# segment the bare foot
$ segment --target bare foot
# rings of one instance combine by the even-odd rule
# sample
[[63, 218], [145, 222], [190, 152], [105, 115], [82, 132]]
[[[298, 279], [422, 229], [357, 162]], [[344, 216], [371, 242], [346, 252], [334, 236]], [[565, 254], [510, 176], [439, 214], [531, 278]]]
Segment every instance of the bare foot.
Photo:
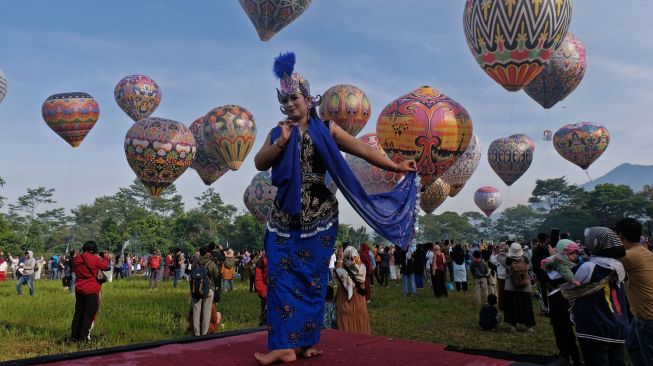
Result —
[[312, 347], [309, 348], [305, 349], [304, 348], [301, 352], [302, 357], [306, 358], [310, 358], [321, 355], [324, 352], [316, 349]]
[[274, 350], [266, 354], [257, 353], [256, 352], [254, 356], [260, 365], [269, 365], [275, 363], [284, 363], [296, 361], [296, 355], [294, 349], [281, 349], [279, 350]]

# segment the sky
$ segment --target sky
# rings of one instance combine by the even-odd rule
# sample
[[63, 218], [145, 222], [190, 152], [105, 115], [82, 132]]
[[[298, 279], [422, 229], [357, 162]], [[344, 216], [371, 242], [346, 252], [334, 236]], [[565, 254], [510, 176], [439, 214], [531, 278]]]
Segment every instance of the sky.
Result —
[[[161, 104], [153, 114], [187, 124], [217, 106], [237, 103], [254, 113], [258, 129], [257, 143], [240, 170], [229, 172], [212, 185], [226, 202], [244, 210], [243, 191], [256, 172], [252, 158], [273, 126], [282, 118], [275, 93], [278, 82], [271, 71], [273, 59], [279, 52], [294, 51], [297, 56], [296, 69], [310, 81], [313, 93], [319, 94], [335, 84], [353, 83], [367, 93], [372, 106], [372, 117], [361, 134], [375, 131], [377, 115], [387, 103], [423, 85], [431, 85], [467, 108], [482, 146], [483, 154], [480, 165], [461, 193], [445, 202], [435, 213], [477, 211], [472, 195], [479, 186], [494, 185], [504, 194], [501, 210], [527, 201], [537, 180], [564, 176], [572, 183], [583, 184], [589, 179], [583, 171], [557, 154], [552, 144], [542, 141], [543, 129], [555, 131], [564, 124], [591, 121], [605, 125], [612, 136], [608, 149], [588, 170], [589, 175], [597, 178], [622, 163], [653, 165], [653, 157], [645, 153], [653, 133], [653, 25], [650, 21], [653, 1], [574, 0], [570, 31], [580, 38], [587, 49], [588, 67], [583, 82], [570, 96], [547, 111], [522, 92], [508, 93], [481, 70], [468, 49], [462, 27], [464, 0], [315, 0], [306, 12], [267, 43], [260, 41], [250, 21], [236, 0], [152, 1], [117, 0], [106, 2], [33, 0], [7, 3], [3, 8], [3, 20], [0, 26], [0, 66], [8, 80], [8, 94], [0, 106], [0, 142], [6, 154], [0, 160], [0, 175], [7, 183], [0, 191], [12, 203], [29, 188], [41, 186], [55, 189], [56, 207], [74, 208], [129, 185], [135, 177], [124, 156], [123, 139], [133, 122], [115, 103], [112, 92], [118, 80], [129, 74], [145, 74], [157, 81], [163, 93]], [[41, 104], [51, 94], [78, 91], [89, 93], [100, 103], [100, 119], [78, 149], [73, 149], [47, 126], [41, 116]], [[513, 185], [508, 188], [490, 168], [486, 152], [490, 141], [516, 133], [526, 133], [537, 143], [531, 168]], [[188, 209], [195, 206], [194, 198], [207, 188], [190, 168], [175, 183]], [[341, 222], [359, 226], [363, 223], [340, 194]]]

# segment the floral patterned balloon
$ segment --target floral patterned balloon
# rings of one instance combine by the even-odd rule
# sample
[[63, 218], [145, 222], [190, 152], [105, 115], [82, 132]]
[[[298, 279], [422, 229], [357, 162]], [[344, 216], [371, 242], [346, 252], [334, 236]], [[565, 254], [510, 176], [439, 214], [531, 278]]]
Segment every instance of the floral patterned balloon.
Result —
[[491, 167], [504, 182], [509, 186], [519, 179], [528, 169], [532, 163], [535, 146], [532, 140], [528, 136], [521, 134], [516, 134], [505, 138], [501, 138], [496, 140], [491, 143], [488, 149], [488, 160]]
[[223, 160], [231, 170], [238, 170], [251, 150], [255, 140], [257, 131], [254, 118], [250, 112], [241, 106], [235, 105], [226, 105], [214, 109], [207, 113], [202, 124], [206, 146], [208, 152], [210, 157], [215, 160]]
[[[403, 180], [403, 174], [390, 172], [377, 167], [358, 157], [347, 154], [346, 159], [347, 163], [352, 169], [356, 177], [363, 186], [368, 194], [377, 194], [391, 191], [399, 181]], [[379, 142], [375, 133], [366, 134], [359, 138], [362, 141], [377, 150], [383, 155], [387, 157], [387, 155], [380, 146]]]
[[329, 88], [323, 95], [323, 100], [319, 107], [319, 114], [321, 119], [325, 121], [333, 121], [350, 135], [355, 136], [364, 128], [371, 115], [371, 108], [369, 100], [367, 96], [362, 90], [355, 86], [346, 84], [341, 84]]
[[523, 90], [533, 99], [546, 109], [550, 108], [573, 92], [582, 80], [585, 73], [587, 64], [586, 57], [586, 51], [580, 39], [571, 33], [567, 33], [564, 42], [554, 52], [549, 62], [544, 70], [532, 81]]
[[149, 117], [156, 109], [160, 103], [162, 95], [158, 85], [154, 80], [144, 75], [129, 75], [119, 81], [114, 90], [114, 97], [117, 103], [120, 107], [130, 118], [136, 122], [142, 119]]
[[276, 196], [277, 188], [271, 183], [271, 171], [259, 172], [254, 176], [250, 184], [246, 189], [243, 197], [245, 205], [253, 216], [261, 223], [265, 223], [269, 217], [270, 213], [274, 206], [274, 200]]
[[601, 156], [608, 146], [610, 141], [610, 136], [608, 131], [604, 126], [590, 122], [583, 122], [581, 123], [565, 125], [554, 134], [553, 141], [554, 146], [558, 153], [564, 158], [585, 170], [597, 159]]
[[204, 119], [204, 116], [198, 118], [190, 125], [189, 129], [193, 133], [196, 143], [196, 154], [191, 166], [198, 174], [204, 183], [208, 186], [213, 183], [226, 173], [229, 169], [225, 161], [212, 159], [208, 153], [204, 139], [204, 134], [202, 128], [202, 123]]
[[46, 99], [42, 106], [42, 116], [48, 126], [73, 147], [78, 147], [86, 136], [94, 126], [99, 118], [100, 110], [98, 104], [93, 97], [85, 93], [76, 92], [74, 93], [63, 93], [53, 95]]
[[463, 187], [473, 174], [478, 166], [481, 156], [481, 149], [480, 142], [477, 136], [473, 133], [473, 138], [465, 151], [447, 171], [440, 177], [451, 186], [449, 194], [450, 197], [454, 197]]
[[268, 41], [278, 32], [297, 18], [310, 6], [312, 0], [239, 0], [240, 4], [243, 8], [255, 27], [261, 41]]
[[135, 123], [128, 131], [125, 137], [124, 147], [128, 163], [139, 179], [149, 190], [152, 196], [157, 197], [172, 183], [192, 164], [196, 151], [196, 143], [192, 133], [187, 127], [180, 123], [172, 120], [154, 117], [149, 117]]
[[420, 206], [427, 214], [431, 214], [433, 212], [448, 198], [450, 187], [443, 179], [439, 178], [420, 192]]
[[383, 149], [393, 161], [398, 162], [409, 159], [415, 160], [421, 179], [422, 187], [426, 187], [445, 172], [466, 150], [472, 137], [473, 129], [472, 120], [464, 107], [432, 87], [428, 86], [423, 86], [389, 103], [381, 113], [377, 122], [377, 135]]

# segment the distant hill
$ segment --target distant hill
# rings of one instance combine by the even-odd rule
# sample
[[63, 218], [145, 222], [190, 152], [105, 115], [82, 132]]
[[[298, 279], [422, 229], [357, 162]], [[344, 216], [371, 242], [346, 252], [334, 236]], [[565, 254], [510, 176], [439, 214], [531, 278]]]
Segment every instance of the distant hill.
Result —
[[618, 166], [606, 174], [593, 180], [593, 181], [580, 186], [582, 188], [586, 190], [592, 190], [596, 185], [608, 183], [615, 184], [627, 185], [636, 192], [641, 191], [645, 185], [653, 185], [653, 165], [636, 165], [628, 163], [625, 163]]

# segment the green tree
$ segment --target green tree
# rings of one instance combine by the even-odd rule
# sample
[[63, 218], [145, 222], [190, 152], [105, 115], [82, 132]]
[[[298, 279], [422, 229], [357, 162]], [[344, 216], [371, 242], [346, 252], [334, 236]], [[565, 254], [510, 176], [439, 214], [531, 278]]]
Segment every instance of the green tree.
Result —
[[174, 183], [167, 187], [159, 197], [152, 197], [148, 189], [144, 186], [140, 180], [135, 179], [129, 187], [120, 189], [116, 197], [124, 202], [134, 204], [151, 212], [162, 216], [167, 217], [180, 214], [184, 211], [182, 196], [178, 194]]
[[539, 212], [548, 212], [569, 206], [575, 203], [579, 203], [578, 201], [583, 195], [584, 191], [575, 185], [568, 183], [565, 177], [561, 177], [559, 178], [542, 180], [537, 178], [536, 185], [529, 200], [529, 203], [536, 204]]
[[370, 243], [370, 236], [368, 235], [366, 227], [362, 226], [355, 228], [348, 224], [339, 224], [338, 229], [338, 233], [336, 239], [338, 243], [348, 242], [357, 247], [359, 247], [361, 243]]
[[602, 184], [596, 186], [593, 191], [589, 191], [589, 198], [587, 202], [587, 208], [592, 215], [598, 220], [599, 225], [604, 226], [611, 227], [620, 219], [624, 217], [630, 217], [641, 220], [649, 220], [648, 212], [651, 212], [651, 201], [647, 200], [644, 196], [635, 194], [630, 187], [624, 185]]
[[22, 242], [23, 246], [28, 246], [33, 249], [40, 249], [41, 242], [40, 232], [30, 236], [30, 231], [36, 214], [39, 207], [57, 202], [53, 199], [54, 189], [48, 189], [44, 187], [40, 187], [35, 189], [28, 188], [26, 194], [19, 197], [15, 203], [9, 205], [9, 214], [16, 227], [19, 228], [22, 234]]
[[494, 222], [490, 218], [485, 215], [478, 212], [473, 211], [463, 212], [462, 217], [466, 218], [470, 224], [474, 227], [478, 234], [477, 236], [482, 239], [486, 241], [491, 241], [495, 239], [495, 233]]
[[[4, 207], [4, 205], [7, 199], [6, 197], [0, 195], [0, 208]], [[0, 187], [5, 187], [3, 186], [7, 183], [6, 182], [1, 176], [0, 179]]]
[[552, 228], [557, 228], [561, 230], [561, 232], [569, 232], [572, 238], [582, 240], [584, 236], [584, 228], [600, 225], [598, 221], [585, 207], [572, 207], [563, 208], [550, 212], [539, 226], [538, 232], [543, 232], [548, 234]]
[[446, 239], [453, 240], [457, 242], [469, 242], [478, 239], [478, 232], [466, 217], [462, 216], [454, 212], [448, 211], [438, 215], [431, 214], [419, 217], [419, 223], [418, 242], [434, 242]]
[[496, 223], [496, 229], [498, 234], [503, 239], [507, 238], [515, 240], [529, 240], [536, 237], [537, 229], [545, 218], [543, 214], [539, 213], [529, 206], [521, 204], [516, 206], [508, 208], [502, 212]]
[[256, 220], [254, 216], [249, 213], [245, 213], [235, 217], [233, 224], [230, 225], [231, 229], [229, 231], [228, 238], [230, 247], [236, 250], [243, 250], [247, 249], [252, 250], [261, 250], [263, 247], [263, 242], [265, 231], [265, 226]]

